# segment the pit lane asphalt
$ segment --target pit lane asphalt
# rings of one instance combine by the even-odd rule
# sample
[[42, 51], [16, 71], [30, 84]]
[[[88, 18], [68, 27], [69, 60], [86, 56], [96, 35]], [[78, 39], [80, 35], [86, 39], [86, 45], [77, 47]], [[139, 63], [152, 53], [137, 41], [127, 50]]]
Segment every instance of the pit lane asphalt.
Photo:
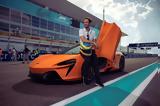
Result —
[[[23, 64], [20, 62], [0, 62], [0, 106], [47, 106], [55, 103], [64, 99], [72, 96], [87, 90], [95, 86], [93, 83], [91, 85], [85, 86], [80, 82], [61, 83], [49, 84], [39, 83], [31, 81], [27, 76], [28, 74], [28, 64]], [[121, 76], [129, 72], [131, 72], [142, 67], [152, 63], [158, 60], [158, 58], [136, 58], [132, 59], [126, 59], [126, 64], [125, 71], [123, 72], [110, 72], [102, 74], [102, 82], [106, 82]], [[157, 75], [151, 82], [144, 92], [142, 94], [138, 100], [136, 101], [135, 106], [138, 105], [151, 105], [160, 104], [159, 100], [153, 98], [160, 98], [160, 93], [157, 86], [159, 80]], [[150, 95], [152, 95], [153, 99], [152, 100]], [[158, 89], [155, 88], [157, 87]]]

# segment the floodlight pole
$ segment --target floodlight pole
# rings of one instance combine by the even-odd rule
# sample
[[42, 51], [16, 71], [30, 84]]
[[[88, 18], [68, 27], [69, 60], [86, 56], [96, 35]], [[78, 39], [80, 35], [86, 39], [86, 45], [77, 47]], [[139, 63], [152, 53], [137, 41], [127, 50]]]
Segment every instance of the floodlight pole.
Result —
[[103, 21], [105, 21], [105, 7], [103, 7]]

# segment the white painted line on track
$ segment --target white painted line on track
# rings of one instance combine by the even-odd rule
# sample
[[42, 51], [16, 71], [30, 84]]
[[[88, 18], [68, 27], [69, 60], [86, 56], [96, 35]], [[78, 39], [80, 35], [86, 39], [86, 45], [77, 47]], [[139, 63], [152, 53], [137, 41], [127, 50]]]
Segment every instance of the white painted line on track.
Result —
[[[57, 103], [50, 105], [51, 106], [64, 106], [68, 104], [81, 98], [85, 96], [98, 90], [102, 88], [98, 86], [95, 87], [85, 91], [73, 96], [63, 100]], [[122, 76], [110, 81], [104, 83], [104, 87], [105, 86], [109, 85], [119, 80], [121, 80], [121, 79], [133, 74], [149, 66], [152, 66], [150, 65], [157, 63], [155, 62], [151, 64], [150, 64], [136, 70]]]
[[147, 86], [156, 74], [158, 72], [158, 68], [154, 70], [139, 86], [137, 86], [137, 88], [132, 91], [119, 105], [120, 106], [132, 106], [138, 98], [142, 93]]

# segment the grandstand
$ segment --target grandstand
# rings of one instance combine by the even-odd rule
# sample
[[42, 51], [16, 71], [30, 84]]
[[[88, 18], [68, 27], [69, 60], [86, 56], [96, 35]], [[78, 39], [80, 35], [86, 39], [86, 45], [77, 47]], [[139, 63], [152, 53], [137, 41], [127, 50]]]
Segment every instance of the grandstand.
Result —
[[33, 50], [39, 48], [40, 50], [53, 51], [51, 52], [61, 51], [65, 49], [75, 45], [79, 42], [79, 38], [78, 33], [79, 28], [83, 26], [82, 21], [84, 17], [90, 17], [94, 20], [92, 24], [92, 26], [95, 30], [97, 35], [98, 35], [98, 31], [102, 22], [102, 20], [94, 16], [78, 7], [71, 3], [65, 0], [11, 0], [0, 0], [0, 46], [3, 50], [7, 50], [10, 48], [15, 48], [19, 51], [22, 51], [24, 49], [24, 45], [27, 45], [30, 50]]

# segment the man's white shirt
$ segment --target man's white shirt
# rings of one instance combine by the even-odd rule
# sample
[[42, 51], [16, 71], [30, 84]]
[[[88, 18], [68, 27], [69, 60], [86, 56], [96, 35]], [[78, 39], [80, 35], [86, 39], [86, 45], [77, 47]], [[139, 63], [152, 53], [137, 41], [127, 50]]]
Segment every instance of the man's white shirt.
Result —
[[[79, 29], [79, 36], [82, 36], [86, 38], [87, 40], [87, 35], [89, 35], [89, 40], [91, 40], [91, 41], [95, 39], [96, 39], [96, 35], [94, 30], [91, 28], [90, 27], [89, 33], [84, 27], [83, 29]], [[80, 38], [80, 42], [83, 42], [81, 40]]]

